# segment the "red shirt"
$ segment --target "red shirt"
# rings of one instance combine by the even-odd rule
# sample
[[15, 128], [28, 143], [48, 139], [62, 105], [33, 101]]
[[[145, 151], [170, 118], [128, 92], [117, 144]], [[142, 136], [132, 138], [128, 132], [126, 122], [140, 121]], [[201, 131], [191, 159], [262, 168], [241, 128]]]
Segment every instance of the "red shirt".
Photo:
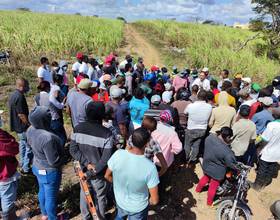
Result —
[[212, 92], [214, 95], [214, 96], [220, 92], [217, 88], [216, 88], [212, 90]]
[[11, 177], [15, 174], [17, 168], [18, 162], [15, 156], [18, 154], [19, 150], [18, 144], [15, 139], [15, 138], [5, 131], [4, 132], [1, 128], [0, 131], [0, 181], [6, 180], [7, 179]]
[[110, 101], [108, 92], [106, 91], [101, 92], [103, 93], [96, 93], [93, 95], [92, 96], [93, 101], [107, 103], [109, 101]]

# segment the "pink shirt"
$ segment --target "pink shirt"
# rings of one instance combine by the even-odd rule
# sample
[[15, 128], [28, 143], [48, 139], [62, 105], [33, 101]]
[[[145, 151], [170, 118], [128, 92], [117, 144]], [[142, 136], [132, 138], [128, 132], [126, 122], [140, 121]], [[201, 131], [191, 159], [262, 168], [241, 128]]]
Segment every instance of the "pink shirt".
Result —
[[174, 87], [176, 92], [177, 92], [179, 88], [183, 87], [187, 88], [188, 84], [188, 80], [184, 78], [179, 77], [181, 76], [176, 76], [173, 81], [173, 87]]
[[[157, 127], [157, 128], [152, 134], [153, 139], [159, 142], [163, 155], [167, 163], [168, 167], [173, 163], [174, 159], [174, 154], [179, 154], [182, 150], [182, 144], [176, 132], [175, 131], [174, 127], [158, 122]], [[155, 155], [154, 160], [154, 161], [159, 167], [160, 165], [159, 160], [158, 160]]]

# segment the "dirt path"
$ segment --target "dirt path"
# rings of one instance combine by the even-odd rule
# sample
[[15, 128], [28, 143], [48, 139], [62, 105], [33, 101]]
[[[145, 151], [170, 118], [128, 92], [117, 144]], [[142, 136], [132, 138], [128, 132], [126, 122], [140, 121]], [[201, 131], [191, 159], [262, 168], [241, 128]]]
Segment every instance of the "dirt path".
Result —
[[163, 66], [159, 53], [153, 45], [152, 45], [139, 33], [137, 31], [131, 24], [126, 24], [125, 29], [125, 44], [123, 48], [122, 47], [120, 51], [125, 54], [131, 54], [135, 56], [136, 59], [139, 56], [144, 58], [144, 62], [147, 68], [148, 68], [153, 65]]

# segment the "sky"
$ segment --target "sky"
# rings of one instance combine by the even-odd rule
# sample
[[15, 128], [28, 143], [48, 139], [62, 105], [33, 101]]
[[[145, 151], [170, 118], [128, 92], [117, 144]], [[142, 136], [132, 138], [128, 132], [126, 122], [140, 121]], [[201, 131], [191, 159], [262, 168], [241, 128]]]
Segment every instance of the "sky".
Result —
[[10, 10], [22, 7], [26, 7], [36, 12], [59, 13], [73, 14], [78, 12], [84, 15], [97, 15], [101, 17], [105, 17], [114, 18], [119, 16], [123, 17], [129, 21], [133, 21], [141, 19], [175, 19], [179, 21], [213, 20], [224, 24], [231, 25], [236, 22], [247, 23], [249, 19], [256, 16], [252, 10], [251, 0], [67, 0], [0, 0], [0, 10]]

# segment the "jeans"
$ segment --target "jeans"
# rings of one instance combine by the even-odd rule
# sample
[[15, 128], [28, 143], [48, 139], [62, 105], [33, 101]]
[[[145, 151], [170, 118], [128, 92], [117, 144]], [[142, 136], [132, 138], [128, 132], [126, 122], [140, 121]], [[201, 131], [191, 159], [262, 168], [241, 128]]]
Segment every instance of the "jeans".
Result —
[[63, 124], [59, 119], [57, 120], [52, 120], [51, 123], [51, 129], [55, 135], [56, 134], [60, 139], [60, 143], [61, 141], [62, 146], [64, 146], [67, 140], [67, 137], [66, 132], [64, 128]]
[[206, 132], [206, 130], [200, 129], [194, 129], [192, 130], [186, 129], [185, 138], [184, 148], [186, 156], [186, 160], [189, 162], [195, 162], [199, 153], [200, 144], [204, 137]]
[[0, 207], [3, 213], [7, 213], [15, 206], [14, 202], [15, 203], [17, 195], [18, 182], [17, 181], [13, 181], [6, 184], [0, 184], [0, 197], [1, 205]]
[[219, 181], [212, 178], [207, 175], [204, 175], [200, 180], [196, 188], [196, 192], [200, 193], [205, 186], [209, 183], [208, 193], [207, 198], [207, 205], [210, 205], [210, 207], [213, 203], [214, 198], [217, 190], [220, 184], [220, 182]]
[[20, 165], [24, 172], [29, 172], [31, 163], [33, 158], [33, 155], [31, 147], [28, 145], [27, 140], [26, 133], [24, 132], [17, 134], [19, 138], [19, 142], [20, 160]]
[[[90, 180], [89, 183], [90, 189], [92, 193], [90, 194], [93, 196], [93, 200], [96, 207], [97, 214], [99, 219], [106, 219], [105, 215], [107, 204], [107, 193], [109, 189], [110, 184], [102, 177], [96, 177], [96, 179]], [[81, 187], [80, 196], [80, 207], [83, 220], [86, 220], [91, 219], [91, 215], [88, 209], [87, 202], [86, 202], [84, 193]]]
[[49, 220], [55, 220], [57, 219], [57, 215], [56, 211], [57, 207], [57, 198], [61, 181], [61, 176], [62, 174], [60, 170], [53, 170], [49, 171], [43, 170], [41, 171], [34, 166], [33, 165], [32, 170], [37, 179], [39, 186], [39, 192], [38, 194], [39, 204], [42, 215], [47, 216]]
[[148, 206], [143, 210], [137, 213], [135, 213], [129, 212], [124, 210], [118, 206], [117, 207], [117, 214], [115, 218], [115, 220], [123, 220], [127, 218], [129, 219], [127, 220], [147, 220], [148, 214]]

